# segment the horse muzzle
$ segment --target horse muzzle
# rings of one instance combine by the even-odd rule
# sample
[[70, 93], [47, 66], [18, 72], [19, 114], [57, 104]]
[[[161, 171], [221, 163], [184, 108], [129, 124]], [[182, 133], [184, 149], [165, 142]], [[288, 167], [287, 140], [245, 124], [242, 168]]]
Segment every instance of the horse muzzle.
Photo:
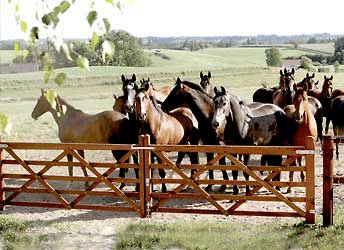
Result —
[[145, 121], [147, 117], [147, 114], [145, 113], [138, 113], [137, 116], [139, 121]]

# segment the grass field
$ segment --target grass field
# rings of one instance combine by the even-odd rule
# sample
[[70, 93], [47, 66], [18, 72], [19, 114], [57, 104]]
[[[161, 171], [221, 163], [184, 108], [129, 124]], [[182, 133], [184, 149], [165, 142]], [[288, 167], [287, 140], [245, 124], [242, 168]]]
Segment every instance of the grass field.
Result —
[[[207, 49], [195, 52], [164, 50], [157, 51], [153, 50], [146, 51], [153, 63], [151, 67], [144, 68], [122, 67], [91, 67], [91, 71], [87, 72], [74, 68], [56, 70], [54, 74], [63, 71], [67, 73], [68, 78], [63, 86], [57, 87], [51, 83], [43, 84], [43, 72], [39, 72], [20, 74], [0, 74], [0, 113], [5, 113], [10, 116], [13, 128], [10, 136], [6, 136], [3, 140], [17, 141], [58, 142], [56, 125], [50, 115], [44, 115], [36, 122], [30, 116], [36, 100], [40, 95], [40, 88], [53, 88], [72, 105], [89, 113], [112, 109], [114, 93], [121, 95], [121, 74], [128, 76], [136, 72], [138, 79], [150, 77], [156, 86], [173, 85], [177, 77], [198, 83], [200, 70], [204, 73], [211, 71], [213, 83], [219, 86], [223, 85], [231, 92], [242, 97], [247, 101], [251, 101], [254, 90], [263, 85], [274, 86], [278, 84], [280, 68], [266, 68], [264, 48], [231, 48], [229, 49]], [[141, 223], [130, 226], [119, 237], [117, 249], [239, 249], [253, 249], [340, 249], [344, 243], [343, 230], [342, 208], [336, 215], [337, 226], [326, 229], [319, 226], [291, 225], [282, 225], [278, 224], [250, 226], [227, 223], [210, 223], [203, 225], [196, 222], [181, 225], [177, 224], [166, 225]], [[335, 88], [344, 87], [344, 72], [337, 73], [333, 72]], [[20, 246], [43, 241], [32, 239], [24, 233], [24, 244], [18, 242]], [[299, 69], [296, 74], [296, 81], [301, 81], [307, 72]], [[283, 56], [305, 52], [283, 49]], [[11, 237], [20, 233], [10, 231], [9, 236], [5, 229], [6, 234], [2, 233], [0, 237]], [[322, 85], [324, 73], [316, 73], [316, 77]], [[191, 238], [185, 237], [192, 229], [196, 232]], [[200, 242], [196, 244], [192, 237], [199, 238]], [[32, 227], [41, 227], [38, 223]], [[219, 242], [215, 245], [212, 241]]]

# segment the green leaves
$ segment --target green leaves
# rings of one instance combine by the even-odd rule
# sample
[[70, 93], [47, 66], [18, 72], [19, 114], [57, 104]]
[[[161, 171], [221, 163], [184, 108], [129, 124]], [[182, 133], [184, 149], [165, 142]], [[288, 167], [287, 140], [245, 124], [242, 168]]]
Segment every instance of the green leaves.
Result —
[[66, 12], [70, 7], [70, 3], [67, 1], [62, 1], [59, 6], [60, 10], [60, 11], [62, 14]]
[[89, 64], [89, 60], [87, 58], [80, 55], [79, 55], [75, 61], [76, 63], [80, 68], [81, 69], [87, 69], [85, 70], [90, 71]]
[[9, 122], [9, 118], [6, 114], [0, 113], [0, 134], [4, 132], [8, 129]]
[[99, 37], [96, 32], [93, 32], [91, 43], [91, 47], [94, 49], [96, 48], [99, 42]]
[[50, 63], [46, 63], [44, 66], [44, 83], [48, 83], [49, 80], [52, 73], [52, 71], [53, 69], [51, 64]]
[[15, 42], [14, 45], [14, 49], [16, 57], [17, 56], [19, 55], [20, 47], [20, 46], [19, 42]]
[[62, 72], [63, 73], [60, 73], [56, 76], [54, 80], [57, 85], [60, 86], [63, 84], [67, 77], [66, 73]]
[[20, 25], [21, 29], [25, 34], [26, 31], [28, 26], [26, 22], [24, 21], [20, 21]]
[[35, 43], [39, 38], [39, 33], [38, 35], [39, 30], [38, 27], [32, 27], [31, 29], [30, 36], [32, 43]]
[[97, 18], [97, 11], [92, 10], [92, 11], [89, 12], [87, 18], [87, 20], [90, 26], [92, 26], [95, 21]]
[[56, 99], [57, 95], [56, 91], [53, 89], [47, 89], [45, 92], [45, 97], [48, 102], [52, 107]]
[[105, 28], [105, 32], [106, 34], [110, 31], [111, 27], [111, 25], [108, 19], [109, 18], [103, 18], [103, 20]]
[[106, 60], [106, 56], [113, 57], [113, 56], [115, 52], [115, 46], [113, 42], [108, 40], [105, 40], [102, 45], [102, 58], [104, 62]]

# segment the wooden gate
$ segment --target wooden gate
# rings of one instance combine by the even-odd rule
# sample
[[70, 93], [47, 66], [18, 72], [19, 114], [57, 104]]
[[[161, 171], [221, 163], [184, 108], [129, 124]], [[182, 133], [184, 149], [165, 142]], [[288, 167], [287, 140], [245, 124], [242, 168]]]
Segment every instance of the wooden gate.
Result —
[[334, 147], [335, 143], [344, 143], [344, 137], [338, 137], [340, 136], [335, 137], [330, 135], [324, 135], [323, 138], [323, 197], [323, 225], [326, 226], [333, 225], [333, 213], [334, 215], [333, 206], [334, 201], [333, 197], [334, 183], [339, 184], [344, 184], [344, 176], [339, 176], [334, 174]]
[[[308, 138], [305, 147], [207, 146], [165, 145], [150, 145], [148, 136], [140, 136], [138, 145], [78, 144], [6, 143], [1, 144], [1, 149], [7, 152], [6, 157], [1, 160], [1, 184], [0, 188], [1, 208], [7, 205], [57, 207], [55, 208], [97, 209], [119, 211], [137, 211], [143, 218], [154, 212], [190, 213], [209, 214], [296, 217], [304, 217], [308, 223], [314, 223], [315, 216], [314, 207], [314, 138]], [[82, 149], [102, 151], [117, 150], [128, 151], [125, 155], [114, 164], [112, 158], [110, 162], [99, 162], [87, 160], [79, 155], [77, 151]], [[210, 160], [205, 160], [202, 156], [200, 164], [174, 164], [178, 152], [186, 152], [213, 153], [214, 157]], [[88, 177], [77, 176], [72, 177], [53, 174], [52, 168], [65, 166], [86, 167], [93, 175]], [[282, 166], [263, 166], [259, 163], [251, 164], [260, 160], [260, 155], [284, 155]], [[118, 168], [139, 169], [139, 179], [133, 178], [118, 178], [109, 176]], [[54, 198], [55, 202], [48, 202], [24, 200], [15, 200], [24, 193], [46, 194]], [[238, 180], [224, 180], [219, 177], [220, 170], [246, 172], [251, 179], [246, 180], [240, 175]], [[39, 159], [31, 159], [26, 156], [30, 150], [46, 150], [56, 152], [52, 160], [41, 160], [42, 156], [38, 155]], [[140, 192], [120, 191], [115, 184], [122, 182], [131, 184], [140, 183]], [[107, 197], [111, 198], [111, 204], [85, 204], [88, 196]], [[306, 181], [290, 181], [288, 177], [290, 171], [299, 172], [303, 170], [306, 174]], [[71, 180], [79, 182], [92, 182], [88, 187], [76, 189], [65, 188], [66, 184]], [[131, 164], [125, 163], [135, 152], [139, 152], [139, 164]], [[236, 155], [253, 154], [250, 164], [246, 165]], [[299, 156], [304, 156], [304, 165], [300, 167], [292, 165]], [[276, 211], [264, 208], [266, 202], [276, 203], [278, 207]], [[164, 169], [167, 174], [166, 178], [157, 177], [156, 169]], [[63, 160], [67, 154], [72, 154], [77, 161], [72, 163]], [[233, 194], [231, 189], [233, 185], [241, 186], [239, 194]], [[250, 205], [252, 202], [263, 205], [260, 210], [252, 209]], [[215, 179], [209, 180], [207, 174], [209, 170], [215, 171]], [[218, 185], [227, 185], [226, 192], [217, 192]], [[169, 192], [160, 192], [160, 184], [166, 184]], [[219, 159], [225, 158], [232, 164], [220, 165]], [[19, 165], [24, 172], [14, 172], [11, 167]], [[288, 186], [296, 191], [290, 194], [285, 193]], [[280, 182], [274, 179], [279, 174], [283, 174]], [[151, 163], [152, 157], [159, 159], [159, 163]], [[212, 191], [203, 187], [207, 185], [213, 185]], [[245, 189], [246, 184], [250, 187], [250, 191], [246, 194]], [[191, 176], [192, 168], [196, 172]], [[263, 176], [258, 171], [264, 171]], [[20, 155], [23, 150], [24, 156]]]

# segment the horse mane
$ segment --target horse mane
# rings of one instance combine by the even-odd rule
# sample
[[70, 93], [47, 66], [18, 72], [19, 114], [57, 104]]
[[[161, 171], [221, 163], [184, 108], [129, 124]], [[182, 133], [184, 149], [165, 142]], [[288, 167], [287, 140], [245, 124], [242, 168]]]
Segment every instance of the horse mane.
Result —
[[163, 112], [163, 110], [162, 110], [160, 105], [159, 105], [157, 100], [154, 96], [150, 96], [150, 100], [151, 100], [153, 105], [159, 112]]
[[78, 112], [83, 113], [83, 111], [79, 109], [77, 109], [71, 105], [69, 104], [62, 98], [58, 95], [56, 96], [58, 97], [56, 97], [58, 101], [59, 105], [62, 105], [60, 106], [65, 105], [67, 108], [67, 110], [72, 110]]
[[181, 81], [182, 84], [184, 84], [189, 87], [193, 89], [201, 92], [207, 95], [208, 95], [202, 87], [197, 84], [187, 81], [183, 81], [185, 80]]

